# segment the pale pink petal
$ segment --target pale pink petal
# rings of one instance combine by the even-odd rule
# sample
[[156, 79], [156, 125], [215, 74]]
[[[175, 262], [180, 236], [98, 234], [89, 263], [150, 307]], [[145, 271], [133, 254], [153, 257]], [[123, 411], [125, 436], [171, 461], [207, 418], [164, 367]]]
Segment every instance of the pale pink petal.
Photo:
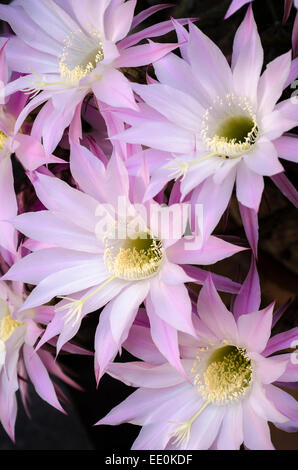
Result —
[[[203, 411], [193, 423], [191, 428], [190, 439], [187, 445], [186, 450], [205, 450], [209, 449], [212, 445], [216, 437], [221, 426], [222, 421], [225, 413], [225, 407], [215, 406], [211, 404]], [[200, 408], [198, 405], [198, 411]]]
[[180, 49], [181, 57], [188, 63], [190, 63], [188, 52], [189, 34], [188, 30], [184, 27], [178, 21], [173, 18], [171, 18], [173, 25], [174, 25], [178, 40], [180, 45]]
[[253, 209], [258, 212], [259, 207], [264, 187], [263, 177], [252, 171], [248, 168], [244, 161], [241, 161], [237, 167], [236, 188], [237, 199], [245, 206]]
[[34, 386], [36, 391], [41, 398], [60, 411], [65, 413], [59, 402], [53, 385], [51, 381], [48, 373], [44, 365], [39, 357], [35, 352], [33, 348], [27, 345], [24, 345], [23, 350], [24, 359], [26, 368], [28, 375]]
[[97, 255], [65, 249], [66, 248], [47, 248], [45, 249], [39, 250], [24, 257], [14, 264], [7, 273], [3, 276], [2, 280], [7, 280], [22, 281], [31, 284], [38, 284], [43, 279], [49, 276], [49, 275], [67, 268], [89, 264], [91, 269], [94, 264], [98, 263]]
[[210, 275], [209, 274], [199, 294], [197, 306], [199, 316], [205, 325], [219, 338], [225, 338], [233, 341], [237, 341], [238, 337], [236, 322], [232, 314], [228, 311], [217, 292], [215, 288]]
[[298, 140], [296, 136], [282, 136], [273, 142], [274, 145], [277, 151], [279, 157], [293, 162], [298, 163]]
[[121, 72], [115, 69], [111, 68], [107, 71], [106, 71], [99, 81], [97, 81], [92, 85], [92, 89], [97, 99], [105, 103], [115, 107], [126, 108], [131, 108], [135, 110], [138, 110], [129, 81]]
[[211, 235], [202, 247], [201, 240], [197, 241], [194, 239], [189, 240], [184, 238], [178, 241], [178, 242], [167, 249], [167, 254], [168, 258], [172, 263], [183, 264], [194, 264], [207, 265], [212, 264], [223, 259], [231, 256], [243, 250], [243, 248], [229, 243]]
[[278, 387], [271, 385], [265, 387], [266, 394], [268, 398], [282, 414], [288, 417], [289, 421], [282, 424], [277, 423], [276, 426], [288, 432], [297, 432], [298, 426], [298, 411], [297, 402], [294, 397], [282, 390]]
[[243, 429], [244, 443], [247, 448], [251, 450], [274, 450], [271, 440], [269, 427], [266, 421], [258, 416], [251, 408], [248, 401], [243, 403]]
[[136, 387], [142, 387], [154, 389], [155, 388], [162, 388], [169, 387], [183, 383], [185, 381], [184, 377], [175, 370], [171, 365], [167, 363], [159, 365], [154, 365], [142, 362], [130, 362], [128, 363], [113, 363], [109, 365], [108, 370], [109, 374], [118, 380], [120, 380], [129, 386]]
[[292, 84], [291, 83], [295, 81], [298, 76], [298, 57], [295, 57], [291, 64], [291, 67], [289, 75], [284, 85], [284, 89], [285, 89]]
[[203, 91], [199, 85], [199, 81], [193, 75], [189, 64], [174, 53], [171, 53], [154, 63], [154, 67], [155, 73], [160, 83], [167, 85], [193, 97], [195, 99], [203, 105], [202, 101], [205, 99]]
[[[149, 328], [138, 324], [134, 324], [131, 328], [127, 339], [122, 346], [131, 354], [139, 359], [152, 364], [160, 364], [164, 362], [164, 356], [160, 353], [155, 345], [154, 345]], [[151, 331], [152, 333], [152, 326]]]
[[236, 318], [236, 319], [242, 315], [248, 314], [259, 310], [261, 299], [260, 284], [255, 262], [253, 257], [252, 257], [250, 269], [248, 274], [237, 296], [233, 306], [233, 312]]
[[[129, 179], [126, 167], [125, 167], [124, 163], [117, 153], [114, 153], [108, 163], [105, 176], [104, 183], [104, 187], [106, 196], [106, 200], [108, 203], [113, 205], [116, 210], [118, 210], [119, 198], [125, 198], [126, 201], [129, 201]], [[115, 181], [117, 181], [117, 185], [115, 185]]]
[[285, 349], [291, 348], [295, 341], [298, 343], [298, 327], [296, 327], [284, 332], [277, 334], [271, 338], [270, 338], [266, 347], [264, 351], [263, 350], [263, 355], [268, 356], [276, 352], [281, 351]]
[[46, 303], [56, 296], [68, 295], [86, 288], [94, 286], [103, 282], [108, 278], [108, 274], [103, 263], [95, 259], [92, 264], [89, 263], [82, 265], [64, 269], [54, 273], [43, 279], [27, 298], [23, 305], [22, 310], [35, 307]]
[[191, 132], [198, 133], [200, 130], [200, 121], [204, 111], [199, 102], [197, 101], [189, 95], [178, 89], [175, 89], [167, 85], [156, 84], [150, 85], [145, 85], [133, 84], [133, 88], [136, 93], [141, 96], [143, 100], [157, 111], [164, 115], [171, 122]]
[[[203, 188], [205, 181], [208, 187], [209, 181], [212, 177], [214, 182], [214, 176], [218, 174], [221, 166], [221, 161], [216, 157], [211, 157], [205, 160], [192, 165], [188, 170], [185, 177], [181, 182], [181, 200], [183, 200], [193, 189], [198, 188], [193, 194], [194, 201], [196, 198], [196, 194], [202, 190], [202, 195], [205, 192]], [[168, 165], [168, 167], [177, 168], [177, 164], [174, 160], [173, 165]], [[218, 205], [218, 200], [215, 206], [216, 208]], [[194, 160], [197, 158], [194, 153]], [[217, 185], [220, 189], [221, 184]], [[202, 182], [202, 184], [199, 188], [199, 186]], [[179, 157], [177, 159], [179, 162]], [[187, 160], [191, 162], [188, 158]]]
[[273, 175], [271, 178], [274, 183], [284, 195], [286, 197], [298, 208], [298, 193], [296, 189], [293, 185], [285, 175], [284, 173], [278, 173], [280, 174]]
[[217, 96], [224, 96], [231, 91], [232, 81], [232, 75], [231, 70], [225, 57], [219, 48], [204, 34], [194, 25], [191, 23], [189, 27], [190, 31], [188, 49], [188, 55], [192, 69], [194, 74], [200, 77], [200, 84], [208, 94], [211, 101]]
[[[41, 29], [19, 5], [15, 6], [0, 5], [0, 15], [1, 19], [8, 22], [15, 33], [28, 45], [43, 52], [56, 56], [57, 52], [61, 50], [61, 44]], [[50, 32], [48, 28], [46, 32]], [[26, 71], [30, 73], [30, 70]]]
[[[51, 154], [57, 146], [62, 138], [65, 129], [70, 125], [76, 110], [77, 106], [83, 99], [87, 93], [87, 89], [80, 89], [77, 88], [57, 94], [57, 101], [54, 105], [52, 112], [48, 114], [44, 121], [42, 131], [43, 144], [46, 153]], [[54, 94], [52, 98], [56, 98]], [[55, 105], [59, 102], [59, 106]]]
[[119, 294], [112, 302], [112, 307], [110, 313], [110, 323], [112, 335], [115, 341], [118, 345], [127, 338], [129, 328], [132, 324], [140, 305], [144, 300], [149, 292], [149, 281], [139, 281], [130, 285]]
[[194, 395], [192, 387], [188, 384], [181, 384], [181, 385], [154, 390], [142, 388], [137, 390], [127, 398], [120, 404], [111, 410], [106, 416], [96, 423], [96, 425], [102, 424], [117, 425], [124, 422], [128, 422], [139, 425], [143, 425], [160, 421], [161, 412], [163, 408], [167, 408], [175, 406], [174, 404], [184, 405], [187, 399]]
[[[194, 152], [195, 148], [195, 136], [191, 133], [169, 122], [148, 122], [138, 125], [137, 127], [131, 128], [119, 135], [114, 136], [113, 139], [118, 139], [125, 142], [140, 144], [150, 147], [169, 152], [173, 152], [186, 154]], [[170, 134], [171, 139], [167, 138]]]
[[181, 373], [181, 376], [185, 376], [185, 372], [181, 363], [177, 331], [176, 329], [161, 318], [156, 312], [155, 306], [152, 302], [150, 296], [146, 300], [146, 307], [148, 315], [150, 322], [150, 330], [153, 342], [161, 353], [173, 367]]
[[243, 418], [242, 407], [241, 403], [236, 403], [226, 409], [223, 419], [222, 424], [219, 435], [217, 439], [217, 450], [238, 450], [243, 442]]
[[247, 314], [243, 314], [238, 318], [237, 322], [239, 334], [239, 338], [242, 343], [247, 346], [248, 349], [252, 351], [261, 352], [264, 350], [269, 339], [271, 333], [272, 319], [274, 304], [271, 304], [270, 306], [262, 310]]
[[211, 177], [207, 178], [198, 189], [194, 191], [192, 198], [192, 204], [202, 204], [203, 208], [203, 241], [207, 241], [209, 237], [217, 225], [220, 219], [227, 207], [231, 197], [236, 177], [236, 170], [232, 170], [224, 180], [220, 184], [216, 184]]
[[53, 155], [46, 154], [44, 148], [40, 142], [33, 137], [28, 135], [22, 134], [18, 134], [14, 139], [14, 150], [18, 158], [26, 170], [32, 171], [36, 169], [44, 164], [55, 163], [65, 163], [65, 161]]
[[119, 350], [119, 344], [115, 342], [112, 333], [111, 329], [110, 320], [111, 311], [113, 307], [113, 303], [109, 302], [102, 311], [99, 318], [99, 322], [95, 332], [94, 347], [95, 348], [94, 365], [97, 385], [102, 376], [106, 371], [108, 364], [113, 361]]
[[[286, 80], [290, 72], [291, 60], [291, 50], [270, 62], [267, 66], [265, 71], [261, 76], [258, 87], [258, 112], [264, 115], [272, 112], [276, 103], [282, 94]], [[274, 82], [274, 88], [272, 85]]]
[[96, 213], [98, 202], [90, 196], [73, 188], [60, 179], [37, 172], [36, 172], [31, 175], [31, 180], [39, 200], [43, 203], [45, 207], [54, 213], [61, 216], [78, 226], [93, 233], [97, 224]]
[[268, 114], [262, 118], [261, 124], [262, 126], [263, 134], [268, 140], [272, 140], [276, 139], [286, 132], [294, 128], [297, 124], [297, 108], [295, 102], [292, 103], [291, 100], [285, 100], [277, 105], [272, 113]]
[[259, 141], [256, 147], [250, 152], [243, 157], [243, 159], [250, 170], [260, 175], [267, 176], [271, 176], [277, 173], [284, 171], [284, 169], [277, 157], [277, 151], [274, 145], [269, 140]]
[[131, 25], [132, 29], [144, 21], [149, 17], [155, 13], [164, 9], [170, 8], [174, 5], [169, 3], [167, 4], [161, 4], [155, 5], [144, 10], [143, 10], [134, 17]]
[[264, 420], [276, 423], [283, 423], [289, 420], [285, 415], [281, 414], [272, 402], [266, 397], [265, 390], [260, 384], [255, 383], [251, 392], [248, 398], [248, 402], [252, 409], [259, 417], [264, 419]]
[[176, 264], [167, 261], [163, 266], [160, 272], [160, 276], [161, 278], [165, 283], [175, 285], [188, 282], [194, 282], [194, 279], [193, 279], [188, 275], [186, 273], [181, 267]]
[[259, 231], [258, 220], [258, 215], [256, 211], [243, 205], [238, 200], [239, 212], [240, 210], [241, 217], [246, 235], [255, 257], [257, 260], [258, 246]]
[[253, 105], [255, 105], [257, 96], [257, 89], [263, 62], [263, 50], [251, 7], [249, 7], [243, 22], [243, 27], [246, 31], [247, 37], [245, 44], [242, 44], [242, 47], [238, 55], [237, 60], [234, 65], [233, 74], [234, 87], [236, 94], [247, 97]]
[[[127, 48], [136, 44], [145, 39], [164, 35], [170, 32], [174, 29], [173, 23], [170, 19], [166, 21], [163, 21], [148, 27], [140, 31], [130, 35], [117, 44], [117, 48], [122, 49]], [[178, 20], [181, 25], [187, 24], [191, 21], [196, 21], [196, 18], [183, 18]]]
[[48, 211], [39, 211], [30, 213], [22, 214], [13, 220], [15, 227], [27, 236], [39, 241], [55, 244], [61, 247], [73, 249], [81, 251], [99, 253], [101, 250], [99, 242], [94, 234], [66, 220], [64, 216], [60, 215], [55, 215]]
[[116, 42], [124, 38], [128, 33], [130, 29], [134, 14], [136, 4], [136, 0], [130, 0], [121, 4], [117, 7], [107, 9], [105, 17], [105, 30], [106, 36], [110, 41]]
[[140, 45], [131, 47], [127, 49], [122, 50], [120, 55], [118, 59], [114, 62], [114, 66], [118, 68], [125, 67], [138, 67], [147, 65], [158, 60], [175, 49], [177, 48], [178, 44], [156, 43], [152, 41], [148, 40], [148, 44]]
[[56, 362], [54, 358], [50, 352], [45, 350], [39, 350], [38, 354], [41, 360], [45, 366], [49, 373], [53, 374], [68, 385], [79, 390], [83, 391], [81, 387], [74, 381], [64, 373], [57, 361]]
[[[34, 70], [34, 72], [39, 74], [48, 73], [59, 73], [57, 58], [53, 55], [34, 49], [25, 43], [18, 37], [10, 37], [9, 44], [7, 50], [7, 59], [9, 67], [13, 70], [23, 73], [27, 73]], [[26, 60], [23, 58], [26, 57]]]
[[6, 374], [0, 374], [0, 415], [1, 423], [13, 442], [15, 441], [15, 424], [17, 413], [17, 400], [15, 394], [18, 388], [18, 383], [16, 373], [13, 380], [8, 380]]
[[[38, 25], [48, 34], [62, 44], [65, 39], [69, 35], [71, 31], [76, 31], [78, 26], [66, 12], [66, 11], [57, 5], [55, 1], [51, 0], [44, 1], [34, 0], [29, 0], [27, 1], [22, 1], [22, 6], [31, 19]], [[51, 24], [51, 28], [49, 28], [49, 24]]]
[[[297, 382], [298, 380], [298, 353], [294, 351], [291, 353], [280, 354], [276, 356], [273, 356], [269, 359], [274, 360], [279, 362], [282, 361], [286, 361], [286, 367], [284, 373], [278, 378], [278, 382]], [[285, 362], [281, 362], [282, 365]], [[296, 340], [295, 343], [293, 344], [296, 344]]]
[[88, 32], [91, 26], [96, 30], [104, 32], [104, 16], [107, 9], [109, 5], [111, 0], [102, 0], [99, 2], [94, 2], [94, 0], [86, 0], [83, 2], [77, 2], [77, 0], [70, 0], [70, 2], [63, 2], [63, 8], [68, 6], [66, 5], [71, 2], [71, 6], [76, 19], [81, 23], [82, 27], [87, 29]]
[[0, 245], [7, 249], [8, 251], [15, 252], [16, 248], [16, 235], [14, 227], [6, 221], [16, 216], [18, 210], [17, 207], [17, 202], [14, 187], [14, 183], [12, 166], [10, 156], [7, 149], [4, 148], [0, 155], [0, 197], [1, 201], [0, 208]]
[[155, 277], [152, 280], [150, 284], [150, 298], [154, 308], [155, 313], [164, 321], [179, 330], [195, 336], [194, 329], [191, 318], [191, 302], [186, 288], [184, 284], [176, 285], [169, 285]]
[[266, 358], [262, 355], [256, 352], [248, 353], [249, 357], [253, 360], [256, 376], [261, 383], [266, 385], [276, 381], [282, 381], [282, 377], [286, 370], [288, 363], [288, 357], [283, 357], [283, 355], [273, 356], [275, 357]]
[[232, 0], [232, 1], [227, 12], [225, 16], [225, 19], [229, 18], [232, 15], [244, 5], [254, 0]]
[[[215, 286], [217, 290], [230, 293], [237, 294], [241, 288], [240, 284], [231, 280], [230, 278], [212, 273], [212, 279]], [[196, 280], [200, 284], [204, 283], [208, 275], [208, 271], [202, 269], [196, 266], [188, 266], [186, 265], [182, 267], [184, 270], [191, 278]]]
[[70, 169], [74, 178], [84, 192], [92, 196], [98, 201], [102, 202], [105, 201], [104, 182], [105, 168], [102, 162], [86, 148], [82, 146], [79, 143], [71, 142], [70, 165]]

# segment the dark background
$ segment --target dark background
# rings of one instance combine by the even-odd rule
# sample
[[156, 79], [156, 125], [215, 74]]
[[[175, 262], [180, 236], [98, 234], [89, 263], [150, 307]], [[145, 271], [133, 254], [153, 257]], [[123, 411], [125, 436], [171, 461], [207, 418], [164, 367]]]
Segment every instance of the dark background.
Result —
[[[60, 360], [66, 369], [84, 388], [85, 392], [77, 392], [63, 385], [63, 390], [71, 402], [67, 407], [70, 416], [64, 416], [40, 400], [32, 389], [31, 395], [32, 401], [30, 409], [32, 416], [31, 421], [26, 415], [20, 403], [16, 429], [16, 445], [14, 445], [0, 428], [0, 450], [47, 450], [100, 450], [107, 453], [119, 451], [123, 453], [128, 451], [139, 431], [139, 427], [127, 424], [116, 427], [103, 426], [93, 427], [94, 423], [131, 393], [132, 389], [105, 375], [97, 391], [95, 384], [92, 357], [74, 357], [61, 355]], [[298, 246], [297, 211], [286, 198], [282, 195], [269, 178], [265, 178], [266, 188], [263, 197], [260, 212], [259, 270], [263, 295], [261, 304], [266, 305], [276, 299], [278, 308], [291, 298], [292, 302], [286, 313], [274, 329], [274, 333], [297, 326]], [[174, 17], [199, 17], [200, 21], [196, 23], [209, 37], [217, 43], [229, 59], [231, 55], [234, 34], [245, 14], [246, 6], [226, 21], [222, 20], [231, 0], [187, 0], [173, 2], [173, 8], [160, 12], [145, 22], [145, 26]], [[283, 0], [255, 0], [252, 5], [265, 53], [265, 64], [291, 48], [291, 36], [295, 14], [294, 7], [286, 24], [282, 26], [283, 8]], [[250, 257], [249, 253], [242, 253], [208, 268], [213, 271], [234, 278], [243, 280], [249, 268]], [[217, 234], [233, 235], [245, 239], [236, 201], [233, 196], [227, 224], [221, 221], [216, 230]], [[81, 329], [76, 341], [93, 351], [93, 338], [99, 313], [90, 314], [83, 322]], [[277, 449], [298, 449], [298, 433], [286, 434], [272, 427], [272, 438]], [[298, 185], [298, 166], [289, 162], [283, 162], [288, 177], [297, 188]], [[149, 0], [138, 0], [137, 12], [160, 2]], [[175, 41], [175, 34], [169, 34], [160, 41]], [[18, 181], [24, 177], [17, 168], [15, 175]], [[124, 353], [121, 360], [130, 360], [129, 355]], [[222, 295], [229, 304], [230, 296]], [[289, 97], [289, 89], [283, 96]]]

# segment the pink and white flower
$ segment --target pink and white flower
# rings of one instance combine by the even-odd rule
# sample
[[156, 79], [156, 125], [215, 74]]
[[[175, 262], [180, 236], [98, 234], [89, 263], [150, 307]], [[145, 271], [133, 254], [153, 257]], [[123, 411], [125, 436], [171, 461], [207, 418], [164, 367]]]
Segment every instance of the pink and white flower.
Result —
[[166, 363], [150, 341], [146, 328], [138, 326], [138, 342], [134, 345], [133, 354], [142, 360], [147, 354], [147, 362], [112, 363], [108, 368], [108, 373], [128, 385], [139, 388], [122, 403], [114, 408], [96, 424], [118, 425], [126, 421], [143, 427], [132, 448], [136, 450], [152, 449], [167, 450], [179, 449], [198, 450], [212, 449], [225, 450], [238, 450], [243, 443], [250, 450], [273, 450], [268, 421], [289, 432], [298, 430], [298, 408], [295, 399], [279, 387], [288, 382], [297, 382], [298, 366], [291, 363], [290, 354], [275, 354], [291, 346], [293, 338], [298, 338], [298, 328], [270, 338], [272, 321], [273, 305], [258, 311], [260, 302], [259, 290], [256, 286], [256, 274], [251, 271], [236, 300], [234, 314], [228, 311], [215, 289], [209, 276], [198, 297], [198, 316], [195, 322], [198, 335], [197, 339], [180, 334], [180, 347], [181, 359], [187, 378], [175, 370], [170, 364]]
[[[194, 280], [179, 266], [190, 263], [203, 265], [210, 264], [239, 252], [244, 249], [211, 236], [202, 249], [195, 238], [187, 240], [192, 249], [186, 247], [184, 237], [186, 218], [175, 225], [176, 215], [180, 216], [184, 205], [178, 204], [160, 209], [163, 219], [161, 224], [143, 216], [147, 214], [148, 206], [140, 204], [147, 184], [145, 171], [130, 182], [123, 161], [114, 153], [106, 168], [89, 150], [73, 142], [71, 158], [71, 171], [78, 185], [84, 192], [75, 189], [59, 179], [37, 172], [30, 177], [40, 200], [48, 210], [20, 215], [14, 221], [14, 226], [28, 237], [41, 243], [36, 243], [36, 251], [22, 259], [9, 270], [3, 279], [18, 280], [37, 285], [26, 300], [22, 309], [34, 308], [45, 303], [58, 296], [66, 297], [56, 306], [56, 315], [47, 327], [39, 346], [60, 333], [57, 345], [58, 350], [76, 334], [85, 315], [107, 305], [101, 313], [95, 339], [96, 358], [95, 363], [97, 380], [102, 375], [108, 362], [114, 358], [127, 335], [140, 305], [145, 301], [151, 324], [153, 339], [171, 363], [181, 369], [177, 346], [177, 329], [194, 336], [191, 303], [185, 283]], [[106, 208], [106, 204], [116, 212], [111, 215], [113, 232], [105, 231], [103, 237], [98, 236], [99, 213]], [[119, 198], [123, 198], [130, 213], [128, 217], [117, 211]], [[118, 232], [131, 224], [134, 229], [133, 236], [118, 237]], [[173, 216], [167, 217], [173, 210]], [[152, 201], [154, 207], [159, 206]]]
[[[283, 174], [284, 169], [277, 157], [297, 162], [298, 141], [296, 137], [282, 135], [298, 124], [298, 107], [293, 98], [277, 103], [288, 82], [291, 66], [291, 52], [287, 53], [270, 62], [262, 75], [263, 51], [251, 7], [235, 35], [231, 68], [219, 48], [194, 25], [190, 24], [189, 36], [184, 28], [176, 26], [181, 35], [181, 28], [188, 39], [188, 45], [182, 47], [183, 60], [172, 53], [153, 64], [159, 82], [146, 85], [134, 84], [133, 89], [146, 102], [141, 104], [143, 113], [138, 114], [132, 111], [119, 113], [131, 127], [113, 139], [127, 142], [142, 144], [161, 151], [155, 160], [146, 197], [151, 197], [158, 193], [170, 179], [181, 177], [181, 200], [191, 193], [192, 202], [203, 204], [205, 213], [204, 230], [206, 239], [210, 235], [228, 205], [235, 182], [238, 201], [250, 215], [250, 220], [258, 211], [264, 186], [263, 176], [271, 176], [294, 203], [298, 204], [297, 193]], [[243, 217], [247, 232], [249, 225]]]
[[35, 126], [34, 131], [42, 137], [46, 153], [52, 153], [62, 137], [64, 130], [72, 121], [75, 111], [88, 93], [93, 92], [99, 101], [114, 106], [138, 109], [129, 81], [123, 73], [126, 68], [143, 66], [151, 63], [178, 46], [174, 44], [160, 44], [151, 41], [147, 44], [135, 45], [143, 39], [159, 36], [173, 29], [170, 21], [158, 24], [139, 32], [129, 34], [136, 26], [153, 13], [170, 5], [160, 5], [146, 10], [134, 17], [136, 0], [88, 0], [80, 1], [64, 0], [21, 0], [10, 5], [0, 5], [0, 17], [9, 24], [17, 36], [11, 38], [7, 50], [8, 63], [12, 70], [27, 74], [10, 84], [6, 89], [7, 95], [17, 90], [23, 89], [38, 96], [34, 97], [18, 117], [15, 128], [16, 133], [30, 112], [43, 103], [47, 102], [42, 111], [42, 117]]
[[[21, 313], [19, 311], [23, 305], [26, 294], [21, 283], [14, 283], [10, 286], [4, 282], [0, 281], [0, 421], [9, 436], [14, 440], [14, 431], [17, 412], [17, 404], [16, 391], [20, 392], [23, 403], [28, 414], [28, 380], [32, 383], [36, 391], [41, 398], [61, 412], [65, 413], [57, 397], [57, 392], [61, 390], [50, 378], [50, 373], [74, 387], [81, 388], [72, 380], [66, 376], [50, 352], [43, 349], [35, 352], [34, 345], [43, 331], [39, 324], [47, 323], [54, 316], [54, 308], [46, 306], [37, 308], [23, 309]], [[84, 351], [79, 349], [80, 353]]]

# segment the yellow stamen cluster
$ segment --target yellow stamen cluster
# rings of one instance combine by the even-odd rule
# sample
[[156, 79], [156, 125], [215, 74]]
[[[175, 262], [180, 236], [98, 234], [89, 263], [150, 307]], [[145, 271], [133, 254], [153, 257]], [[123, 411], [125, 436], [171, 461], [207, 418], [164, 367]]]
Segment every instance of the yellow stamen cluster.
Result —
[[204, 398], [205, 402], [193, 416], [187, 421], [176, 423], [180, 425], [170, 434], [174, 439], [173, 444], [180, 446], [184, 442], [186, 448], [190, 437], [191, 428], [193, 423], [204, 410], [212, 403], [216, 405], [225, 405], [232, 402], [237, 401], [245, 395], [249, 388], [252, 378], [252, 366], [251, 359], [246, 356], [246, 350], [229, 344], [227, 340], [223, 340], [224, 346], [220, 346], [215, 349], [213, 343], [208, 346], [199, 348], [198, 354], [190, 371], [193, 376], [193, 384], [198, 390], [200, 395]]
[[118, 278], [130, 281], [145, 279], [155, 274], [158, 270], [161, 264], [163, 258], [162, 247], [162, 243], [148, 234], [141, 233], [138, 238], [124, 240], [124, 244], [113, 243], [113, 240], [106, 239], [106, 248], [104, 256], [104, 260], [110, 274]]
[[[202, 121], [201, 138], [209, 150], [225, 158], [236, 158], [240, 156], [251, 149], [255, 143], [258, 135], [258, 129], [256, 115], [251, 105], [246, 97], [237, 96], [232, 93], [226, 95], [224, 99], [217, 97], [214, 101], [214, 106], [209, 107], [205, 113]], [[240, 127], [245, 119], [249, 123], [246, 135], [240, 138], [238, 136], [234, 137], [230, 135], [221, 134], [222, 127], [222, 124], [229, 124], [233, 120], [236, 125], [238, 117]], [[214, 114], [224, 114], [225, 116], [221, 125], [214, 132], [209, 128]]]
[[81, 63], [72, 68], [71, 69], [68, 63], [68, 60], [71, 48], [73, 47], [74, 39], [79, 39], [76, 37], [84, 33], [79, 29], [76, 31], [71, 33], [64, 41], [65, 44], [62, 53], [60, 57], [59, 68], [62, 80], [69, 82], [77, 82], [85, 77], [96, 68], [96, 65], [104, 59], [104, 53], [103, 46], [100, 33], [97, 31], [91, 31], [90, 33], [96, 40], [96, 44], [95, 48], [91, 51], [86, 59]]
[[1, 130], [0, 132], [0, 151], [2, 151], [6, 143], [7, 139], [6, 133], [5, 135]]
[[231, 345], [227, 345], [215, 350], [209, 359], [203, 371], [195, 375], [194, 380], [194, 385], [198, 386], [198, 390], [203, 397], [209, 402], [215, 403], [219, 405], [238, 400], [246, 393], [251, 382], [252, 374], [252, 368], [251, 359], [246, 356], [246, 351], [242, 348]]
[[2, 319], [0, 333], [0, 337], [2, 341], [6, 342], [17, 328], [24, 324], [23, 322], [19, 322], [11, 317], [11, 315], [7, 315]]

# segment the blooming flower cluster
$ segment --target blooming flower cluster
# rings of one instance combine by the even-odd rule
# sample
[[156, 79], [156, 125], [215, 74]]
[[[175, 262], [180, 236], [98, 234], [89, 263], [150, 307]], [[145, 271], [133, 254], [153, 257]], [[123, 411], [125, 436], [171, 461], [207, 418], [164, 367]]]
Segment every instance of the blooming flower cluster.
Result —
[[[281, 159], [298, 162], [298, 142], [293, 130], [298, 124], [297, 103], [294, 98], [281, 99], [284, 90], [298, 77], [297, 63], [290, 50], [266, 64], [251, 4], [235, 36], [230, 64], [219, 48], [195, 24], [197, 18], [170, 19], [147, 27], [139, 26], [152, 15], [171, 6], [167, 4], [156, 5], [135, 14], [136, 0], [15, 0], [9, 5], [0, 5], [0, 18], [10, 26], [9, 32], [0, 38], [1, 103], [0, 108], [0, 248], [0, 422], [13, 440], [17, 410], [16, 391], [27, 407], [27, 384], [30, 380], [41, 398], [63, 412], [51, 374], [73, 387], [81, 388], [59, 366], [59, 351], [94, 356], [94, 369], [97, 386], [105, 373], [138, 389], [96, 424], [117, 425], [126, 421], [143, 427], [132, 449], [238, 449], [243, 445], [249, 449], [273, 449], [268, 422], [288, 432], [298, 431], [298, 406], [294, 398], [281, 387], [292, 388], [298, 380], [298, 366], [294, 350], [298, 342], [297, 327], [271, 337], [271, 330], [279, 315], [274, 313], [274, 303], [260, 310], [261, 296], [256, 262], [258, 250], [258, 213], [264, 187], [264, 176], [269, 177], [297, 208], [298, 198], [296, 190], [285, 175]], [[239, 244], [237, 239], [212, 234], [231, 201], [234, 186], [248, 245]], [[210, 271], [208, 266], [251, 249], [251, 267], [243, 285]], [[94, 354], [75, 344], [84, 316], [101, 311], [94, 336]], [[14, 185], [15, 161], [27, 178], [20, 191]], [[116, 362], [123, 348], [138, 359], [134, 362]], [[224, 305], [218, 291], [234, 295], [231, 311]], [[227, 16], [248, 2], [233, 1]], [[170, 32], [178, 38], [168, 43], [161, 37]], [[285, 16], [291, 5], [285, 1]]]

